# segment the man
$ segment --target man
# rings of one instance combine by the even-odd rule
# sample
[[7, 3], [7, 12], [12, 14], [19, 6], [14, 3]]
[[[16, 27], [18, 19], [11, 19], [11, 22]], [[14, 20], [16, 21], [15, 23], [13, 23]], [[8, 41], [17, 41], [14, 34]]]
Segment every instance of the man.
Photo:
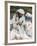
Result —
[[25, 21], [25, 15], [24, 17], [25, 11], [22, 9], [18, 9], [16, 12], [19, 19], [19, 26], [18, 26], [21, 37], [23, 38], [24, 31]]

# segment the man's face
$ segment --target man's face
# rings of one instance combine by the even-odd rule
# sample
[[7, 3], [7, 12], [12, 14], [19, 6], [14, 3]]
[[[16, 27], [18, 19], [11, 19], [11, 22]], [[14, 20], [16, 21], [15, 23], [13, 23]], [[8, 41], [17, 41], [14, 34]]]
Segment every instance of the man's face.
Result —
[[18, 16], [20, 18], [24, 15], [22, 14], [18, 12], [17, 11], [16, 16]]

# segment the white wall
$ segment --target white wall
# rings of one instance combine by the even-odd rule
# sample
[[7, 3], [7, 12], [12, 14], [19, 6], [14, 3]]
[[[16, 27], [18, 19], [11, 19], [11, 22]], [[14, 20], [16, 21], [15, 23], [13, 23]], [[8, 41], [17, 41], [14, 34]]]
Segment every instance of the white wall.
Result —
[[[0, 46], [4, 46], [4, 37], [5, 39], [4, 34], [5, 29], [4, 31], [5, 28], [4, 26], [5, 24], [5, 20], [4, 22], [5, 18], [5, 13], [4, 15], [5, 11], [4, 12], [5, 7], [4, 4], [5, 6], [4, 1], [5, 0], [0, 0]], [[37, 2], [37, 0], [9, 0], [12, 1], [16, 1], [27, 2]], [[37, 42], [36, 44], [28, 44], [16, 45], [17, 46], [37, 46]], [[6, 1], [7, 1], [8, 0], [6, 0]], [[10, 46], [11, 46], [11, 45], [10, 44]]]

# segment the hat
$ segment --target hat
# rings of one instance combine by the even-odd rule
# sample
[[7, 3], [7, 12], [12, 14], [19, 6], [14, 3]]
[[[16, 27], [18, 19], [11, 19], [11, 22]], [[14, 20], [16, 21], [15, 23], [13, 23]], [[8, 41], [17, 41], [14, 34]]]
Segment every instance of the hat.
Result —
[[18, 12], [22, 14], [25, 14], [25, 11], [23, 9], [19, 9], [15, 12]]

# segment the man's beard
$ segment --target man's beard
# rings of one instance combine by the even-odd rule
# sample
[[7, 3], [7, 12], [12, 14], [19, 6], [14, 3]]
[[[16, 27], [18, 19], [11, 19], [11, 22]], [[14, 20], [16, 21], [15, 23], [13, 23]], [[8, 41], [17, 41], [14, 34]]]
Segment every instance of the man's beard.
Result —
[[20, 18], [23, 16], [18, 16]]

